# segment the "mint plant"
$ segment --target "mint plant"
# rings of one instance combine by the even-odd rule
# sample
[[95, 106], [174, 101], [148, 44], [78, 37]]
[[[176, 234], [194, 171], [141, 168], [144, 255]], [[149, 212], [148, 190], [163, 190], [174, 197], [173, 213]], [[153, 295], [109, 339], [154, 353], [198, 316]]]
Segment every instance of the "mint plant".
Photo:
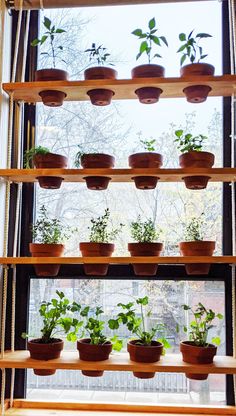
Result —
[[39, 217], [35, 223], [31, 227], [33, 238], [34, 241], [41, 244], [59, 244], [66, 240], [70, 238], [70, 231], [69, 227], [64, 226], [60, 220], [56, 218], [49, 218], [48, 213], [46, 207], [42, 205], [39, 211]]
[[202, 216], [196, 217], [192, 217], [190, 221], [186, 226], [185, 233], [185, 241], [202, 241], [203, 239], [203, 229], [202, 231], [204, 221], [203, 220], [203, 214], [200, 215]]
[[32, 161], [35, 155], [44, 155], [50, 153], [50, 151], [48, 148], [40, 146], [36, 146], [38, 147], [33, 147], [25, 152], [24, 155], [24, 166], [26, 169], [30, 169], [32, 166]]
[[96, 43], [92, 43], [91, 48], [85, 50], [86, 53], [89, 53], [89, 61], [93, 63], [94, 62], [96, 62], [97, 65], [102, 66], [106, 64], [109, 65], [113, 66], [114, 65], [110, 62], [107, 62], [107, 59], [110, 55], [111, 54], [107, 52], [107, 48], [106, 48], [101, 45], [100, 45], [96, 47]]
[[194, 136], [190, 133], [186, 133], [181, 129], [175, 131], [175, 133], [176, 139], [173, 141], [177, 143], [177, 148], [179, 149], [181, 153], [184, 153], [192, 151], [198, 151], [198, 152], [202, 151], [203, 143], [204, 141], [208, 139], [208, 137], [204, 135], [200, 134], [196, 136]]
[[139, 243], [150, 243], [158, 240], [159, 237], [161, 233], [161, 229], [158, 229], [155, 225], [151, 218], [145, 221], [141, 221], [141, 217], [142, 216], [138, 215], [137, 220], [132, 222], [131, 223], [131, 235], [134, 240], [135, 241]]
[[203, 49], [199, 44], [202, 39], [212, 37], [212, 36], [206, 33], [199, 33], [195, 36], [193, 36], [194, 29], [188, 35], [184, 33], [180, 33], [179, 36], [179, 40], [183, 43], [178, 50], [177, 53], [182, 53], [182, 55], [180, 61], [181, 67], [187, 58], [189, 59], [191, 63], [198, 63], [202, 60], [208, 56], [208, 55], [203, 53]]
[[91, 221], [91, 227], [87, 227], [91, 230], [90, 231], [89, 241], [95, 243], [108, 243], [114, 241], [120, 232], [124, 224], [120, 223], [119, 227], [114, 229], [113, 228], [109, 229], [110, 227], [110, 212], [109, 208], [105, 209], [105, 210], [104, 214], [96, 218], [92, 218]]
[[136, 60], [137, 60], [141, 57], [143, 53], [146, 53], [148, 60], [149, 65], [153, 59], [156, 58], [160, 58], [162, 57], [158, 53], [152, 54], [154, 47], [161, 47], [163, 43], [164, 44], [168, 47], [167, 39], [163, 36], [157, 36], [156, 31], [157, 33], [156, 21], [154, 17], [148, 22], [148, 30], [145, 32], [142, 31], [142, 29], [138, 28], [133, 31], [132, 34], [138, 37], [141, 41], [141, 43], [138, 54], [137, 53]]

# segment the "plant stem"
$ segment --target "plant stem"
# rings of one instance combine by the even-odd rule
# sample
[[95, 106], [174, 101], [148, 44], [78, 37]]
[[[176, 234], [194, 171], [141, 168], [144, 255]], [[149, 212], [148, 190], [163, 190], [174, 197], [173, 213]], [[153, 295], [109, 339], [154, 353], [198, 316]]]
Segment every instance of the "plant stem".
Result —
[[55, 56], [55, 52], [53, 44], [53, 40], [52, 36], [50, 36], [50, 40], [52, 52], [53, 63], [53, 67], [56, 68]]
[[143, 310], [142, 303], [141, 306], [141, 315], [143, 327], [143, 331], [146, 332], [145, 329], [145, 324]]
[[151, 62], [151, 39], [149, 39], [149, 46], [148, 59], [149, 65]]

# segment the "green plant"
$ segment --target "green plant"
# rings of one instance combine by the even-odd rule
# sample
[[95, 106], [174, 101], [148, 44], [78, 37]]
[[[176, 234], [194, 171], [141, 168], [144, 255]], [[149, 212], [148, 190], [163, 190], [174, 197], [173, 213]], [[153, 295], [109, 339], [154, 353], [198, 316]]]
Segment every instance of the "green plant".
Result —
[[183, 130], [181, 129], [180, 129], [175, 131], [176, 140], [175, 138], [174, 142], [178, 143], [177, 147], [180, 151], [182, 153], [193, 151], [202, 151], [203, 143], [206, 139], [207, 141], [207, 136], [200, 134], [196, 136], [193, 136], [193, 135], [189, 133], [185, 134]]
[[193, 36], [193, 30], [187, 35], [184, 33], [180, 33], [179, 36], [179, 40], [185, 43], [181, 45], [177, 52], [182, 54], [182, 58], [181, 56], [180, 63], [182, 66], [186, 59], [187, 58], [189, 58], [190, 62], [193, 63], [199, 62], [209, 55], [203, 54], [203, 50], [201, 46], [199, 46], [199, 42], [204, 38], [208, 38], [213, 36], [206, 33], [199, 33], [195, 36]]
[[75, 160], [74, 163], [75, 167], [79, 168], [81, 165], [81, 160], [82, 156], [86, 154], [86, 155], [89, 154], [97, 154], [98, 152], [98, 151], [94, 149], [95, 150], [91, 150], [91, 147], [89, 151], [85, 151], [82, 145], [78, 145], [79, 150], [78, 151], [75, 156]]
[[144, 149], [145, 150], [149, 152], [154, 152], [155, 150], [156, 139], [152, 139], [148, 140], [140, 140], [140, 143], [143, 145]]
[[[207, 309], [203, 304], [199, 302], [194, 309], [187, 305], [186, 304], [182, 305], [184, 311], [191, 311], [195, 319], [191, 321], [189, 325], [189, 340], [193, 342], [195, 346], [207, 347], [209, 344], [207, 340], [209, 330], [215, 326], [212, 323], [215, 318], [218, 318], [219, 320], [223, 319], [223, 315], [219, 313], [217, 314], [211, 309]], [[219, 337], [213, 337], [211, 341], [213, 344], [220, 345], [221, 341]], [[188, 328], [185, 326], [183, 326], [184, 332], [188, 332]], [[179, 327], [177, 325], [177, 331], [179, 331]]]
[[[148, 305], [149, 301], [148, 297], [146, 295], [145, 297], [136, 299], [135, 303], [131, 302], [127, 304], [119, 303], [117, 306], [123, 309], [117, 316], [117, 319], [110, 319], [108, 322], [110, 329], [115, 330], [119, 328], [120, 324], [124, 324], [131, 333], [137, 337], [140, 345], [151, 345], [151, 342], [158, 336], [158, 341], [163, 343], [165, 348], [169, 348], [170, 344], [169, 343], [164, 336], [165, 330], [165, 324], [159, 323], [154, 326], [149, 330], [146, 327], [146, 317], [151, 317], [151, 310], [147, 312], [147, 313], [145, 318], [144, 312], [144, 308]], [[134, 308], [135, 304], [140, 306], [140, 314], [137, 313]]]
[[185, 241], [202, 241], [203, 239], [203, 229], [202, 231], [204, 221], [203, 218], [203, 213], [198, 217], [192, 217], [191, 219], [187, 225], [185, 231]]
[[142, 216], [138, 215], [137, 220], [132, 222], [131, 223], [131, 235], [134, 240], [140, 243], [150, 243], [156, 241], [159, 237], [161, 233], [161, 230], [156, 228], [151, 218], [150, 218], [146, 221], [141, 222], [141, 217]]
[[33, 236], [33, 240], [38, 243], [45, 244], [57, 244], [61, 243], [65, 240], [69, 239], [70, 235], [70, 231], [69, 227], [64, 226], [59, 219], [55, 218], [49, 218], [47, 211], [43, 204], [40, 208], [39, 218], [37, 220], [31, 227], [32, 234]]
[[95, 243], [108, 243], [114, 241], [120, 232], [124, 224], [120, 223], [119, 227], [114, 229], [109, 230], [110, 212], [109, 208], [107, 208], [102, 216], [100, 216], [96, 218], [92, 218], [91, 221], [92, 224], [90, 228], [89, 226], [90, 232], [89, 241]]
[[157, 53], [155, 53], [152, 57], [152, 51], [155, 45], [156, 46], [161, 46], [161, 42], [168, 46], [167, 39], [163, 36], [157, 36], [156, 33], [157, 32], [156, 21], [154, 17], [148, 22], [148, 31], [143, 33], [142, 29], [138, 28], [133, 31], [132, 34], [136, 36], [140, 39], [142, 40], [139, 50], [139, 52], [136, 57], [136, 61], [140, 58], [143, 53], [146, 53], [148, 59], [148, 63], [150, 64], [152, 59], [161, 57], [162, 56]]
[[100, 44], [97, 48], [95, 43], [92, 43], [91, 48], [85, 50], [86, 53], [89, 53], [89, 61], [91, 62], [95, 62], [98, 64], [96, 65], [102, 66], [106, 64], [109, 65], [113, 66], [113, 64], [109, 62], [107, 62], [107, 58], [111, 55], [105, 51], [107, 51], [107, 48], [106, 48], [101, 45]]
[[50, 153], [49, 149], [45, 147], [39, 146], [35, 147], [33, 147], [30, 149], [26, 151], [25, 150], [24, 157], [24, 166], [26, 169], [30, 169], [32, 164], [33, 157], [40, 154], [43, 155]]
[[31, 42], [31, 46], [35, 47], [39, 45], [41, 46], [48, 40], [50, 47], [50, 52], [41, 52], [41, 55], [43, 55], [47, 57], [52, 59], [53, 68], [57, 67], [56, 66], [56, 59], [60, 59], [61, 61], [65, 62], [64, 60], [60, 58], [59, 54], [63, 51], [63, 47], [62, 45], [56, 46], [54, 42], [55, 42], [55, 36], [66, 32], [65, 30], [60, 28], [56, 28], [56, 26], [52, 24], [51, 20], [45, 16], [44, 19], [43, 24], [46, 30], [42, 36], [41, 38], [36, 38]]

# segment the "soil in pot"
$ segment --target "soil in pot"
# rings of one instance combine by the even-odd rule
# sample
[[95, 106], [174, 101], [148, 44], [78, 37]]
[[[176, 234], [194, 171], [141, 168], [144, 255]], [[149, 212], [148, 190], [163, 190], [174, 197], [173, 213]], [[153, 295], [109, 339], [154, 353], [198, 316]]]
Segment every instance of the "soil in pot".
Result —
[[[50, 68], [52, 69], [45, 69], [37, 70], [35, 73], [35, 81], [67, 81], [68, 79], [68, 73], [65, 71], [58, 69]], [[66, 97], [66, 93], [62, 92], [63, 91], [51, 90], [44, 90], [39, 93], [39, 94], [43, 101], [44, 105], [52, 107], [57, 107], [62, 105], [64, 100]]]
[[[193, 63], [195, 64], [190, 64], [182, 67], [180, 71], [180, 75], [181, 77], [204, 76], [213, 76], [215, 68], [211, 65], [203, 63]], [[210, 86], [206, 85], [193, 85], [195, 86], [190, 86], [185, 88], [183, 91], [186, 96], [188, 102], [193, 103], [200, 103], [205, 102], [209, 93], [212, 89]]]
[[[83, 257], [111, 257], [115, 247], [115, 245], [110, 243], [97, 243], [85, 242], [81, 242], [80, 245], [80, 250], [82, 254]], [[84, 264], [83, 267], [84, 267], [84, 271], [86, 275], [104, 276], [106, 275], [108, 270], [109, 264]]]
[[[41, 339], [33, 339], [33, 340], [27, 342], [27, 347], [30, 353], [31, 358], [38, 360], [43, 360], [47, 361], [52, 359], [56, 359], [60, 357], [61, 351], [63, 350], [64, 342], [60, 339], [52, 339], [52, 342], [47, 344], [43, 343]], [[34, 374], [42, 376], [46, 376], [55, 374], [56, 370], [46, 369], [34, 369]]]
[[[212, 256], [214, 252], [215, 248], [215, 242], [213, 241], [192, 241], [188, 242], [180, 242], [179, 245], [181, 255], [186, 256]], [[209, 273], [210, 268], [210, 264], [192, 263], [194, 264], [185, 264], [185, 269], [187, 274], [190, 275], [204, 274], [204, 275]]]
[[[183, 154], [179, 156], [179, 164], [181, 168], [210, 168], [214, 165], [215, 157], [213, 153], [207, 152], [202, 152], [192, 151]], [[184, 182], [185, 182], [186, 188], [194, 190], [206, 189], [210, 176], [188, 176], [183, 178]]]
[[[184, 341], [180, 343], [180, 350], [182, 354], [184, 362], [192, 364], [209, 364], [213, 363], [214, 356], [215, 356], [217, 351], [217, 347], [212, 344], [209, 344], [208, 347], [203, 347], [197, 346], [191, 341]], [[208, 374], [198, 374], [186, 373], [186, 377], [190, 379], [197, 380], [205, 380], [208, 378]]]
[[[112, 343], [109, 341], [103, 344], [98, 345], [94, 345], [90, 344], [90, 339], [81, 339], [77, 341], [77, 347], [79, 354], [80, 359], [86, 361], [103, 361], [109, 359], [109, 354], [111, 353], [112, 349]], [[104, 371], [94, 371], [82, 370], [82, 374], [87, 376], [94, 377], [99, 377], [103, 375]]]
[[[163, 352], [163, 344], [159, 342], [153, 340], [150, 346], [139, 345], [140, 341], [138, 340], [132, 340], [127, 343], [127, 349], [130, 355], [130, 360], [135, 362], [150, 363], [160, 361], [160, 358]], [[134, 376], [138, 378], [145, 379], [153, 378], [155, 376], [155, 372], [133, 372]]]
[[[30, 252], [33, 257], [60, 257], [63, 255], [64, 249], [64, 245], [62, 244], [45, 244], [31, 243], [30, 242], [29, 247]], [[34, 267], [36, 275], [42, 277], [53, 276], [57, 276], [60, 268], [60, 265], [56, 264], [35, 264]]]
[[[161, 154], [148, 152], [141, 152], [143, 153], [138, 153], [130, 155], [128, 161], [130, 169], [131, 168], [155, 168], [157, 169], [161, 167], [163, 163], [163, 158]], [[151, 189], [155, 189], [156, 186], [159, 178], [155, 176], [139, 176], [131, 178], [134, 180], [136, 188], [139, 189], [146, 190]]]
[[[105, 154], [99, 153], [95, 154], [86, 154], [82, 155], [81, 160], [81, 165], [83, 169], [91, 169], [102, 168], [109, 169], [114, 167], [115, 163], [115, 159], [113, 156]], [[107, 189], [109, 182], [111, 179], [110, 177], [98, 176], [92, 176], [88, 177], [84, 177], [88, 189], [93, 190], [103, 190]]]
[[[131, 75], [132, 79], [139, 78], [147, 78], [164, 77], [165, 73], [165, 69], [161, 66], [153, 64], [148, 64], [146, 65], [141, 65], [136, 67], [132, 69]], [[144, 87], [136, 89], [135, 92], [138, 97], [140, 102], [144, 104], [152, 104], [158, 102], [160, 95], [164, 91], [160, 88], [149, 86], [145, 87]]]
[[[56, 154], [50, 153], [46, 153], [48, 154], [37, 154], [33, 157], [33, 161], [34, 165], [37, 169], [43, 169], [58, 168], [63, 169], [67, 168], [68, 162], [68, 158], [64, 156]], [[46, 189], [59, 189], [64, 178], [58, 177], [42, 176], [44, 177], [37, 177], [40, 187]]]
[[[98, 89], [92, 89], [87, 91], [88, 96], [89, 95], [91, 103], [94, 105], [100, 106], [104, 106], [109, 105], [114, 94], [114, 91], [113, 91], [109, 89], [100, 88]], [[111, 68], [107, 67], [93, 67], [85, 70], [84, 74], [85, 80], [109, 79], [116, 79], [117, 77], [117, 71]]]
[[[128, 249], [130, 253], [131, 256], [160, 256], [163, 249], [163, 244], [161, 243], [129, 243], [128, 245]], [[148, 264], [132, 264], [135, 275], [140, 276], [152, 276], [156, 275], [158, 264], [150, 264], [146, 263]]]

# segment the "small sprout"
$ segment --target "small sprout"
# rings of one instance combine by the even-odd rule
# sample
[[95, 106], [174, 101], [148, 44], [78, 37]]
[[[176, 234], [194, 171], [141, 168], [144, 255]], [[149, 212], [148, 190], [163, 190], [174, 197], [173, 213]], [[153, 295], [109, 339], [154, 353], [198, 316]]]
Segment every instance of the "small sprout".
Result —
[[93, 63], [95, 62], [98, 64], [96, 65], [102, 66], [106, 64], [109, 65], [113, 66], [114, 64], [107, 62], [107, 60], [110, 55], [110, 53], [107, 53], [107, 48], [103, 47], [103, 45], [99, 45], [97, 48], [95, 43], [92, 43], [91, 48], [85, 50], [86, 53], [89, 53], [89, 61]]
[[150, 152], [154, 152], [155, 150], [156, 139], [151, 139], [149, 140], [140, 140], [140, 142], [143, 146], [146, 151]]
[[198, 33], [194, 38], [193, 33], [193, 29], [189, 34], [189, 35], [182, 33], [179, 34], [179, 40], [183, 43], [178, 50], [177, 53], [182, 53], [181, 59], [180, 61], [181, 67], [187, 58], [189, 59], [191, 63], [197, 63], [199, 62], [208, 56], [208, 55], [203, 53], [203, 50], [201, 46], [199, 46], [200, 41], [204, 38], [208, 38], [213, 36], [206, 33]]
[[189, 133], [185, 134], [183, 130], [181, 129], [180, 129], [175, 131], [175, 133], [176, 139], [173, 141], [177, 143], [177, 148], [179, 149], [181, 153], [184, 153], [192, 151], [198, 151], [198, 152], [202, 151], [203, 143], [204, 141], [208, 139], [208, 137], [201, 134], [194, 136], [193, 135]]

